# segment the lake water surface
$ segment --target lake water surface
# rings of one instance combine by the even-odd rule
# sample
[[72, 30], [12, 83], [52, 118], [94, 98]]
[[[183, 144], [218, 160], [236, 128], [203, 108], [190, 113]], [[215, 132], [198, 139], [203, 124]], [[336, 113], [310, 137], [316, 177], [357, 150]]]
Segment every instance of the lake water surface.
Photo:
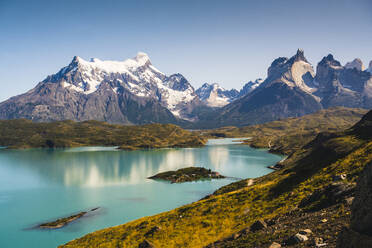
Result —
[[[12, 150], [0, 149], [0, 248], [14, 248], [18, 247], [39, 248], [54, 247], [93, 231], [127, 222], [145, 216], [151, 215], [175, 208], [191, 202], [196, 201], [220, 187], [232, 182], [237, 179], [225, 179], [176, 184], [150, 180], [146, 178], [159, 172], [191, 166], [202, 166], [219, 172], [224, 175], [239, 178], [258, 177], [270, 172], [265, 166], [274, 164], [283, 158], [261, 149], [254, 149], [247, 146], [233, 143], [233, 139], [210, 140], [207, 146], [200, 148], [166, 149], [143, 151], [120, 151], [114, 148], [92, 147], [64, 149], [40, 149]], [[60, 229], [52, 230], [44, 230], [32, 229], [35, 225], [61, 217], [65, 217], [77, 212], [91, 209], [96, 207], [101, 207], [97, 211]]]

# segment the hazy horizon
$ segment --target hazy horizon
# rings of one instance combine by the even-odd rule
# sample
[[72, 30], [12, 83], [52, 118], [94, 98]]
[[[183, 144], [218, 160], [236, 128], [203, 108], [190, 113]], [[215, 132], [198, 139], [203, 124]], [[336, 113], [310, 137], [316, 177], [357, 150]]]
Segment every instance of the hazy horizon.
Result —
[[226, 89], [234, 88], [239, 89], [248, 81], [266, 77], [267, 68], [276, 57], [292, 57], [298, 48], [304, 49], [305, 55], [315, 68], [322, 57], [330, 53], [343, 64], [357, 58], [361, 58], [366, 68], [372, 59], [372, 29], [372, 2], [367, 0], [353, 1], [323, 1], [301, 2], [300, 6], [297, 1], [215, 1], [189, 1], [185, 2], [163, 1], [152, 2], [148, 1], [127, 2], [123, 1], [45, 1], [14, 1], [2, 0], [0, 4], [0, 25], [3, 36], [0, 40], [0, 61], [1, 85], [0, 101], [29, 90], [48, 75], [53, 74], [71, 62], [72, 58], [76, 55], [86, 60], [97, 58], [104, 60], [123, 60], [134, 57], [139, 51], [147, 53], [155, 67], [168, 75], [175, 73], [182, 73], [196, 89], [204, 83], [218, 83]]

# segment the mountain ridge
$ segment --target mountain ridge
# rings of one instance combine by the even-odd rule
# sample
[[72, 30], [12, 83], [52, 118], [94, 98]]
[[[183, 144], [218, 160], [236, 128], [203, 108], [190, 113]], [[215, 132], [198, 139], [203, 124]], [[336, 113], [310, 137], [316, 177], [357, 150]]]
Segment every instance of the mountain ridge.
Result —
[[211, 84], [206, 83], [196, 90], [182, 74], [176, 73], [168, 76], [153, 66], [147, 53], [140, 52], [133, 58], [121, 61], [102, 60], [94, 58], [87, 61], [76, 55], [69, 64], [54, 74], [48, 76], [31, 90], [0, 103], [0, 119], [26, 118], [36, 121], [56, 121], [69, 119], [77, 121], [94, 120], [125, 124], [170, 123], [193, 128], [211, 128], [232, 125], [241, 126], [261, 123], [289, 117], [295, 117], [318, 111], [323, 108], [338, 106], [366, 108], [372, 108], [372, 61], [366, 70], [359, 58], [343, 66], [330, 54], [326, 56], [317, 64], [316, 71], [306, 58], [303, 50], [298, 49], [295, 55], [289, 58], [281, 56], [272, 62], [267, 71], [267, 78], [248, 82], [239, 91], [235, 89], [227, 90], [215, 83]]
[[312, 113], [324, 108], [339, 106], [358, 108], [372, 108], [372, 74], [367, 70], [362, 71], [355, 68], [346, 68], [330, 54], [324, 57], [318, 64], [315, 72], [312, 65], [308, 61], [305, 56], [303, 50], [298, 49], [295, 55], [289, 58], [285, 57], [280, 57], [274, 60], [268, 69], [267, 78], [253, 91], [231, 103], [223, 107], [220, 112], [212, 119], [205, 119], [200, 122], [201, 127], [209, 127], [214, 124], [217, 127], [228, 126], [240, 126], [260, 124], [270, 121], [278, 120], [289, 117], [297, 117]]

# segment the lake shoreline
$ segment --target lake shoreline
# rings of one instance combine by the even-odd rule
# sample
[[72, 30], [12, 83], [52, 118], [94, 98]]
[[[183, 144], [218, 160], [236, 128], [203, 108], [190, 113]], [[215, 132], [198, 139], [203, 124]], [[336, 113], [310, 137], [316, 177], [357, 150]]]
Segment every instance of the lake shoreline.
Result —
[[[0, 205], [1, 218], [6, 223], [12, 224], [0, 228], [0, 232], [9, 237], [3, 242], [11, 247], [24, 247], [35, 239], [39, 240], [38, 246], [28, 246], [32, 248], [41, 248], [54, 247], [97, 230], [130, 222], [140, 218], [165, 212], [196, 201], [212, 193], [223, 186], [243, 177], [258, 177], [271, 172], [266, 166], [281, 160], [281, 156], [272, 155], [265, 150], [238, 145], [233, 139], [217, 140], [210, 139], [206, 145], [200, 148], [162, 149], [139, 150], [134, 152], [128, 152], [110, 147], [82, 147], [62, 149], [52, 149], [4, 150], [0, 152], [0, 160], [7, 163], [0, 163], [0, 185], [7, 198]], [[171, 184], [167, 182], [154, 181], [145, 179], [159, 172], [184, 168], [196, 164], [228, 176], [224, 179], [203, 180], [192, 182]], [[74, 215], [87, 210], [89, 206], [100, 206], [103, 210], [91, 218], [89, 214], [77, 219], [73, 219]], [[50, 223], [65, 218], [71, 218], [72, 221], [62, 227]], [[38, 225], [44, 224], [47, 228], [26, 228]], [[18, 201], [13, 201], [16, 193]], [[15, 187], [22, 190], [14, 191]]]

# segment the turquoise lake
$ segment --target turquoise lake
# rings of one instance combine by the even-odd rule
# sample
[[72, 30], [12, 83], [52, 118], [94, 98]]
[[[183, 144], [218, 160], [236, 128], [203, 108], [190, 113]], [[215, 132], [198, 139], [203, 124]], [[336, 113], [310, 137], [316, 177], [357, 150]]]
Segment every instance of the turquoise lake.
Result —
[[[40, 149], [12, 150], [0, 149], [0, 248], [28, 247], [37, 248], [55, 247], [93, 231], [107, 227], [122, 224], [141, 217], [152, 215], [178, 207], [198, 200], [222, 186], [238, 180], [233, 178], [177, 184], [150, 180], [146, 178], [159, 172], [193, 166], [202, 166], [219, 172], [224, 175], [238, 178], [259, 177], [272, 171], [265, 166], [274, 164], [284, 157], [272, 154], [264, 150], [251, 148], [247, 146], [234, 143], [234, 139], [210, 140], [206, 146], [202, 148], [168, 149], [141, 151], [121, 151], [114, 148], [98, 147], [93, 147], [62, 149]], [[38, 224], [53, 220], [96, 207], [100, 209], [60, 229], [52, 230], [40, 230], [32, 228]]]

